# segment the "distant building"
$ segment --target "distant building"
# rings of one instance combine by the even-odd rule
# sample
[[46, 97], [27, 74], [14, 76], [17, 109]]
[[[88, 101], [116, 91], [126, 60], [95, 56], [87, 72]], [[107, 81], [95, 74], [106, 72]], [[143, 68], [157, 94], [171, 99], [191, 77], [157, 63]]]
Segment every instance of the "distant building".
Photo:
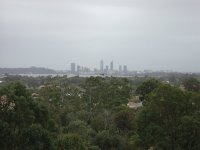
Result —
[[71, 73], [74, 74], [76, 73], [76, 64], [75, 63], [71, 63]]
[[107, 64], [105, 70], [107, 73], [109, 70], [109, 66]]
[[122, 73], [122, 66], [120, 64], [119, 69], [119, 73]]
[[39, 97], [39, 94], [35, 93], [31, 93], [33, 94], [31, 95], [34, 99]]
[[123, 73], [126, 74], [127, 74], [128, 70], [127, 71], [127, 66], [125, 64], [123, 67]]
[[81, 71], [81, 66], [77, 65], [77, 73], [80, 73]]
[[111, 61], [110, 66], [110, 71], [113, 71], [113, 61]]
[[103, 72], [104, 68], [103, 64], [104, 66], [103, 61], [104, 60], [101, 60], [100, 65], [100, 71]]
[[142, 103], [143, 102], [130, 102], [126, 105], [130, 108], [133, 109], [137, 109], [143, 106]]

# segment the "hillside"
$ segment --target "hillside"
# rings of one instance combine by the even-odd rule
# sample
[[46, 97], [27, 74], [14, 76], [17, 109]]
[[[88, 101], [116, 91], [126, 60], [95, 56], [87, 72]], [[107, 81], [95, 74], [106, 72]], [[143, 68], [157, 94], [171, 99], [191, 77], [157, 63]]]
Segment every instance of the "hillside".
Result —
[[32, 67], [28, 68], [0, 68], [0, 74], [55, 74], [58, 73], [54, 70], [46, 68], [38, 67]]

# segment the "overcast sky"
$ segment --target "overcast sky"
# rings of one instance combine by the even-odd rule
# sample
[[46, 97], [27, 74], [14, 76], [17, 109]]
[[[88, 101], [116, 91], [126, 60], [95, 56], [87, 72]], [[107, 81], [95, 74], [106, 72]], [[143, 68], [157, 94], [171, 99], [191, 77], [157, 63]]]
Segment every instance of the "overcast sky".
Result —
[[101, 58], [108, 65], [112, 59], [116, 70], [120, 64], [126, 64], [130, 70], [142, 70], [146, 69], [159, 70], [166, 70], [200, 72], [200, 0], [0, 0], [0, 67], [22, 67], [37, 66], [63, 70], [69, 67], [70, 62], [75, 62], [79, 64], [93, 68], [95, 67], [99, 68]]

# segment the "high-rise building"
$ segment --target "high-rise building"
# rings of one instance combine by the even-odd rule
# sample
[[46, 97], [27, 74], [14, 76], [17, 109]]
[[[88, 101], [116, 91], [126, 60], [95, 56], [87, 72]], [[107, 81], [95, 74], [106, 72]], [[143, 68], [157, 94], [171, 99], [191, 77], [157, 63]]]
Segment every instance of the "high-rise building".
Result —
[[77, 73], [80, 73], [81, 71], [81, 66], [77, 65]]
[[123, 72], [122, 71], [122, 66], [120, 64], [119, 69], [119, 73]]
[[109, 67], [110, 66], [106, 65], [106, 70], [105, 68], [106, 74], [109, 70]]
[[113, 61], [111, 61], [110, 66], [110, 71], [113, 71]]
[[127, 71], [127, 66], [125, 64], [123, 67], [123, 73], [126, 74], [127, 74], [128, 70]]
[[75, 63], [71, 63], [71, 73], [74, 74], [75, 74], [76, 70], [76, 64]]
[[101, 60], [100, 65], [100, 70], [102, 73], [104, 68], [103, 64], [103, 60]]

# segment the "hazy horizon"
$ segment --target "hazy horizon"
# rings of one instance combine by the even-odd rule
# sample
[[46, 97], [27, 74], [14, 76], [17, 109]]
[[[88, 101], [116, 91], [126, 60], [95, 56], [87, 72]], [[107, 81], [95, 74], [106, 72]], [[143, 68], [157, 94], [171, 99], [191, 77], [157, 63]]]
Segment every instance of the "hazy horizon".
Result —
[[70, 68], [70, 63], [73, 62], [80, 65], [90, 67], [91, 69], [100, 67], [100, 60], [104, 59], [104, 66], [109, 65], [112, 60], [114, 61], [114, 68], [117, 69], [119, 65], [127, 65], [129, 70], [171, 70], [181, 72], [200, 72], [200, 58], [200, 0], [154, 0], [150, 1], [146, 0], [87, 0], [83, 1], [79, 0], [60, 0], [56, 1], [50, 0], [17, 0], [0, 0], [0, 68], [4, 67], [11, 68], [36, 66], [49, 68], [57, 70], [65, 70]]

